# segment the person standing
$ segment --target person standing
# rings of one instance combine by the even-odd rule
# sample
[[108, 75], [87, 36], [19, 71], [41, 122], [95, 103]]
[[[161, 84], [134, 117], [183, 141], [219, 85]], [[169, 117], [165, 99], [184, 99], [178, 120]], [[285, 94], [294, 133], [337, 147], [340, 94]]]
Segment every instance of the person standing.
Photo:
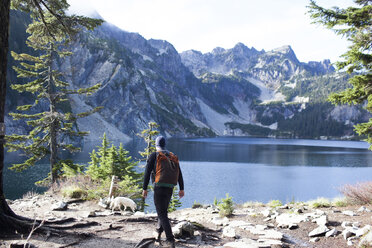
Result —
[[181, 170], [179, 166], [178, 157], [165, 149], [166, 142], [163, 136], [157, 137], [155, 142], [156, 148], [156, 152], [154, 152], [148, 157], [144, 178], [142, 197], [146, 198], [148, 193], [147, 188], [151, 177], [154, 184], [154, 203], [158, 217], [157, 238], [159, 242], [163, 231], [166, 233], [166, 243], [168, 247], [175, 247], [175, 242], [168, 216], [168, 208], [173, 192], [173, 188], [178, 182], [180, 190], [179, 191], [179, 196], [181, 199], [184, 195], [184, 184]]

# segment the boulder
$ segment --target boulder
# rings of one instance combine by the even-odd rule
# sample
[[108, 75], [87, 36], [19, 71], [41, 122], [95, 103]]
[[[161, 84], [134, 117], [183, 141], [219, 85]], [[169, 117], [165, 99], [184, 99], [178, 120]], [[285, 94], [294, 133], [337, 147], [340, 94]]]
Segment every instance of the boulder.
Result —
[[349, 210], [345, 210], [347, 211], [342, 211], [343, 214], [349, 216], [356, 216], [356, 215], [353, 211]]
[[359, 245], [359, 247], [372, 247], [372, 231], [370, 231], [360, 240]]
[[343, 221], [341, 225], [344, 229], [345, 228], [352, 227], [352, 222], [347, 221]]
[[307, 221], [308, 220], [308, 216], [304, 215], [294, 214], [286, 213], [284, 213], [276, 217], [277, 226], [283, 228], [287, 228], [292, 225], [294, 224], [298, 224], [298, 223]]
[[224, 244], [224, 247], [235, 248], [258, 248], [257, 242], [251, 239], [245, 238], [244, 239], [236, 240], [235, 242], [231, 242]]
[[223, 229], [223, 237], [234, 238], [236, 237], [236, 233], [234, 228], [229, 226], [225, 227]]
[[370, 212], [372, 211], [368, 209], [364, 206], [360, 207], [357, 211], [358, 212]]
[[86, 218], [91, 217], [96, 217], [97, 216], [95, 211], [87, 211], [83, 213], [82, 216], [82, 217]]
[[272, 230], [268, 230], [262, 235], [258, 237], [261, 239], [267, 239], [278, 240], [282, 240], [284, 237], [283, 233], [282, 233], [278, 231]]
[[194, 227], [190, 222], [184, 221], [179, 223], [174, 227], [173, 226], [172, 231], [175, 237], [178, 238], [184, 238], [193, 237], [194, 235]]
[[346, 241], [349, 237], [350, 237], [354, 235], [356, 235], [351, 231], [352, 230], [348, 228], [348, 229], [343, 230], [342, 233], [343, 236]]
[[210, 221], [217, 226], [224, 226], [228, 224], [229, 222], [228, 218], [226, 217], [222, 218], [218, 217], [215, 217]]
[[324, 234], [330, 230], [324, 225], [323, 226], [319, 226], [315, 229], [309, 233], [309, 237], [314, 237], [324, 235], [326, 235]]
[[328, 219], [327, 215], [323, 215], [313, 220], [313, 222], [316, 222], [318, 226], [323, 226], [328, 224]]
[[253, 225], [253, 224], [240, 220], [233, 220], [235, 221], [231, 221], [229, 224], [230, 227], [236, 227], [244, 229], [248, 227], [252, 227]]
[[337, 229], [334, 228], [332, 229], [325, 234], [325, 237], [329, 237], [336, 236], [338, 233]]
[[268, 209], [266, 209], [260, 212], [264, 217], [270, 217], [271, 215], [271, 211]]
[[138, 211], [134, 213], [133, 216], [140, 217], [145, 217], [146, 215], [144, 212]]
[[364, 227], [357, 230], [356, 229], [355, 235], [356, 237], [360, 237], [366, 234], [370, 231], [372, 230], [372, 227], [369, 225], [368, 225], [364, 226]]
[[56, 203], [51, 206], [51, 210], [54, 211], [62, 211], [67, 210], [68, 204], [65, 202], [58, 202]]

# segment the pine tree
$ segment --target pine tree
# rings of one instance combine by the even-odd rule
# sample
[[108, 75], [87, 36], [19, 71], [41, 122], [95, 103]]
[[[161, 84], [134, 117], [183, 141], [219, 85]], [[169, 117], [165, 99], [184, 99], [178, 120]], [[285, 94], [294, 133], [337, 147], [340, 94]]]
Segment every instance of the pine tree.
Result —
[[[349, 7], [345, 9], [334, 7], [331, 9], [326, 9], [317, 5], [314, 1], [310, 1], [309, 12], [314, 22], [321, 24], [327, 28], [335, 31], [336, 34], [346, 37], [351, 44], [347, 52], [342, 55], [344, 61], [338, 62], [337, 66], [339, 70], [345, 70], [351, 74], [356, 74], [348, 80], [353, 87], [339, 93], [334, 93], [330, 95], [329, 100], [335, 104], [366, 104], [366, 109], [372, 113], [372, 77], [371, 70], [372, 56], [371, 51], [372, 37], [371, 33], [372, 21], [372, 9], [371, 0], [353, 0], [359, 7]], [[355, 131], [360, 135], [367, 136], [367, 142], [372, 143], [372, 117], [368, 122], [359, 124], [355, 126]], [[372, 144], [369, 148], [372, 149]]]
[[113, 143], [110, 148], [111, 142], [107, 138], [106, 134], [103, 134], [102, 145], [98, 149], [97, 153], [94, 149], [91, 154], [91, 159], [87, 168], [86, 173], [93, 179], [99, 181], [111, 180], [112, 175], [118, 176], [121, 181], [125, 178], [132, 183], [138, 184], [139, 180], [143, 174], [136, 171], [137, 162], [133, 161], [128, 151], [124, 149], [124, 148], [121, 142], [119, 146], [119, 150]]
[[[64, 32], [65, 25], [69, 25], [70, 35], [76, 34], [80, 29], [79, 25], [86, 25], [86, 27], [92, 29], [102, 21], [93, 19], [85, 18], [65, 17], [63, 26], [59, 21], [57, 17], [49, 13], [45, 13], [42, 20], [35, 18], [26, 31], [31, 34], [29, 35], [27, 45], [40, 52], [40, 56], [34, 56], [27, 54], [21, 54], [11, 53], [15, 60], [21, 61], [20, 66], [13, 69], [17, 72], [19, 78], [26, 78], [30, 80], [27, 84], [12, 84], [11, 88], [20, 92], [28, 92], [35, 95], [35, 100], [33, 103], [17, 107], [18, 113], [10, 113], [14, 120], [19, 120], [24, 119], [32, 129], [27, 134], [21, 135], [14, 134], [7, 137], [9, 151], [24, 150], [28, 156], [28, 159], [22, 163], [13, 165], [12, 169], [20, 171], [34, 165], [38, 161], [48, 155], [50, 158], [50, 178], [51, 182], [56, 182], [58, 175], [58, 166], [59, 160], [57, 156], [59, 150], [63, 149], [75, 152], [80, 150], [62, 139], [66, 138], [81, 137], [89, 133], [75, 130], [75, 124], [77, 119], [98, 111], [98, 107], [91, 111], [76, 114], [71, 112], [66, 107], [69, 103], [68, 95], [75, 94], [82, 94], [89, 95], [95, 92], [100, 86], [99, 84], [86, 88], [75, 90], [70, 89], [69, 84], [63, 81], [62, 73], [58, 69], [58, 61], [72, 54], [64, 50], [71, 37]], [[46, 104], [49, 108], [49, 111], [42, 107]], [[49, 26], [45, 26], [44, 22], [49, 23]]]
[[[42, 221], [32, 220], [16, 215], [10, 208], [5, 200], [3, 189], [4, 148], [4, 138], [5, 128], [4, 123], [6, 88], [7, 63], [8, 45], [9, 21], [9, 14], [10, 0], [2, 0], [0, 3], [0, 52], [0, 123], [0, 234], [11, 233], [27, 233], [34, 227], [35, 223], [40, 224]], [[44, 19], [44, 14], [49, 13], [56, 17], [63, 28], [66, 34], [70, 34], [71, 22], [65, 22], [67, 17], [65, 13], [69, 5], [68, 5], [66, 0], [12, 0], [12, 4], [13, 8], [29, 12], [33, 18], [38, 18], [42, 20], [46, 30], [53, 24], [47, 23]], [[39, 232], [50, 233], [49, 229], [41, 227], [34, 231]], [[74, 20], [84, 20], [84, 17], [78, 16], [74, 16]], [[85, 21], [91, 21], [88, 17]], [[49, 224], [45, 221], [45, 225]]]
[[155, 129], [159, 127], [159, 125], [155, 122], [149, 122], [148, 125], [149, 128], [148, 129], [144, 129], [138, 136], [142, 137], [145, 141], [147, 145], [144, 151], [143, 152], [139, 152], [142, 158], [147, 161], [147, 160], [151, 153], [156, 151], [155, 142], [154, 137], [159, 134], [159, 131]]

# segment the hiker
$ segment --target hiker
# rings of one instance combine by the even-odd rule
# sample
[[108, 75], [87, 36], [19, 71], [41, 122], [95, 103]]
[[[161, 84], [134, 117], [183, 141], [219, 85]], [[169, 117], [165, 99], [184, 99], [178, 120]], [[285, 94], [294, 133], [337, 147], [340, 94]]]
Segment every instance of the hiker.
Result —
[[156, 148], [156, 152], [153, 152], [148, 158], [144, 177], [143, 190], [142, 194], [145, 199], [147, 196], [147, 188], [149, 183], [150, 175], [154, 184], [154, 201], [158, 217], [157, 240], [160, 244], [162, 231], [165, 231], [166, 237], [166, 242], [169, 247], [175, 247], [175, 242], [168, 216], [168, 208], [173, 192], [173, 187], [179, 184], [179, 196], [181, 199], [184, 195], [184, 184], [182, 174], [179, 165], [178, 157], [165, 149], [166, 142], [163, 136], [157, 137], [155, 142]]

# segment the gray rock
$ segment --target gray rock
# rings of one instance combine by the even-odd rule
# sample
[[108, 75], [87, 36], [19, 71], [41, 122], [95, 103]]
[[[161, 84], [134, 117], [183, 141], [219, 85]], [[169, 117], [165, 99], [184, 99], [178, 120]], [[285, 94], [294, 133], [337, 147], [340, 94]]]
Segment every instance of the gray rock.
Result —
[[86, 211], [88, 212], [84, 212], [82, 217], [88, 218], [89, 217], [96, 217], [97, 216], [95, 211]]
[[359, 247], [371, 247], [372, 245], [372, 231], [369, 232], [361, 239], [359, 243]]
[[325, 234], [325, 237], [329, 237], [336, 236], [338, 232], [337, 229], [334, 228], [332, 229]]
[[320, 226], [318, 227], [309, 233], [309, 237], [314, 237], [323, 235], [330, 230], [325, 226]]
[[251, 239], [243, 238], [245, 239], [238, 240], [235, 242], [231, 242], [224, 244], [224, 247], [235, 248], [258, 248], [257, 242]]
[[229, 224], [230, 227], [236, 227], [244, 229], [247, 227], [252, 227], [253, 225], [253, 224], [240, 220], [234, 220], [236, 221], [231, 221]]
[[54, 204], [53, 204], [51, 208], [52, 211], [62, 211], [67, 210], [68, 204], [65, 202], [58, 202]]
[[226, 217], [222, 218], [218, 217], [215, 217], [210, 221], [217, 226], [224, 226], [228, 224], [229, 222], [228, 218]]
[[278, 231], [272, 230], [268, 230], [266, 231], [265, 231], [264, 235], [259, 236], [260, 239], [267, 239], [278, 240], [282, 240], [284, 236], [283, 233], [282, 233]]
[[310, 238], [309, 242], [313, 242], [314, 243], [319, 241], [321, 239], [319, 237], [315, 237], [311, 239]]
[[186, 238], [193, 237], [194, 235], [194, 227], [190, 222], [184, 221], [179, 223], [174, 227], [173, 226], [172, 231], [175, 237], [178, 238]]
[[343, 214], [349, 216], [356, 216], [356, 215], [353, 211], [347, 210], [346, 211], [342, 211]]
[[369, 225], [368, 225], [364, 226], [364, 227], [357, 230], [356, 229], [355, 235], [356, 237], [360, 237], [366, 234], [370, 231], [372, 230], [372, 227]]
[[343, 238], [346, 240], [350, 237], [354, 235], [355, 235], [350, 229], [346, 229], [342, 231]]
[[327, 215], [323, 215], [313, 220], [313, 222], [316, 222], [318, 226], [323, 226], [328, 224], [328, 219]]
[[352, 227], [352, 222], [347, 221], [343, 221], [341, 225], [344, 229], [345, 228]]
[[271, 215], [271, 211], [268, 209], [264, 209], [266, 210], [261, 211], [261, 214], [265, 217], [270, 217]]
[[358, 212], [370, 212], [372, 211], [368, 209], [364, 206], [360, 207], [357, 211]]
[[234, 238], [236, 237], [236, 234], [235, 229], [229, 226], [225, 227], [223, 229], [223, 237]]

